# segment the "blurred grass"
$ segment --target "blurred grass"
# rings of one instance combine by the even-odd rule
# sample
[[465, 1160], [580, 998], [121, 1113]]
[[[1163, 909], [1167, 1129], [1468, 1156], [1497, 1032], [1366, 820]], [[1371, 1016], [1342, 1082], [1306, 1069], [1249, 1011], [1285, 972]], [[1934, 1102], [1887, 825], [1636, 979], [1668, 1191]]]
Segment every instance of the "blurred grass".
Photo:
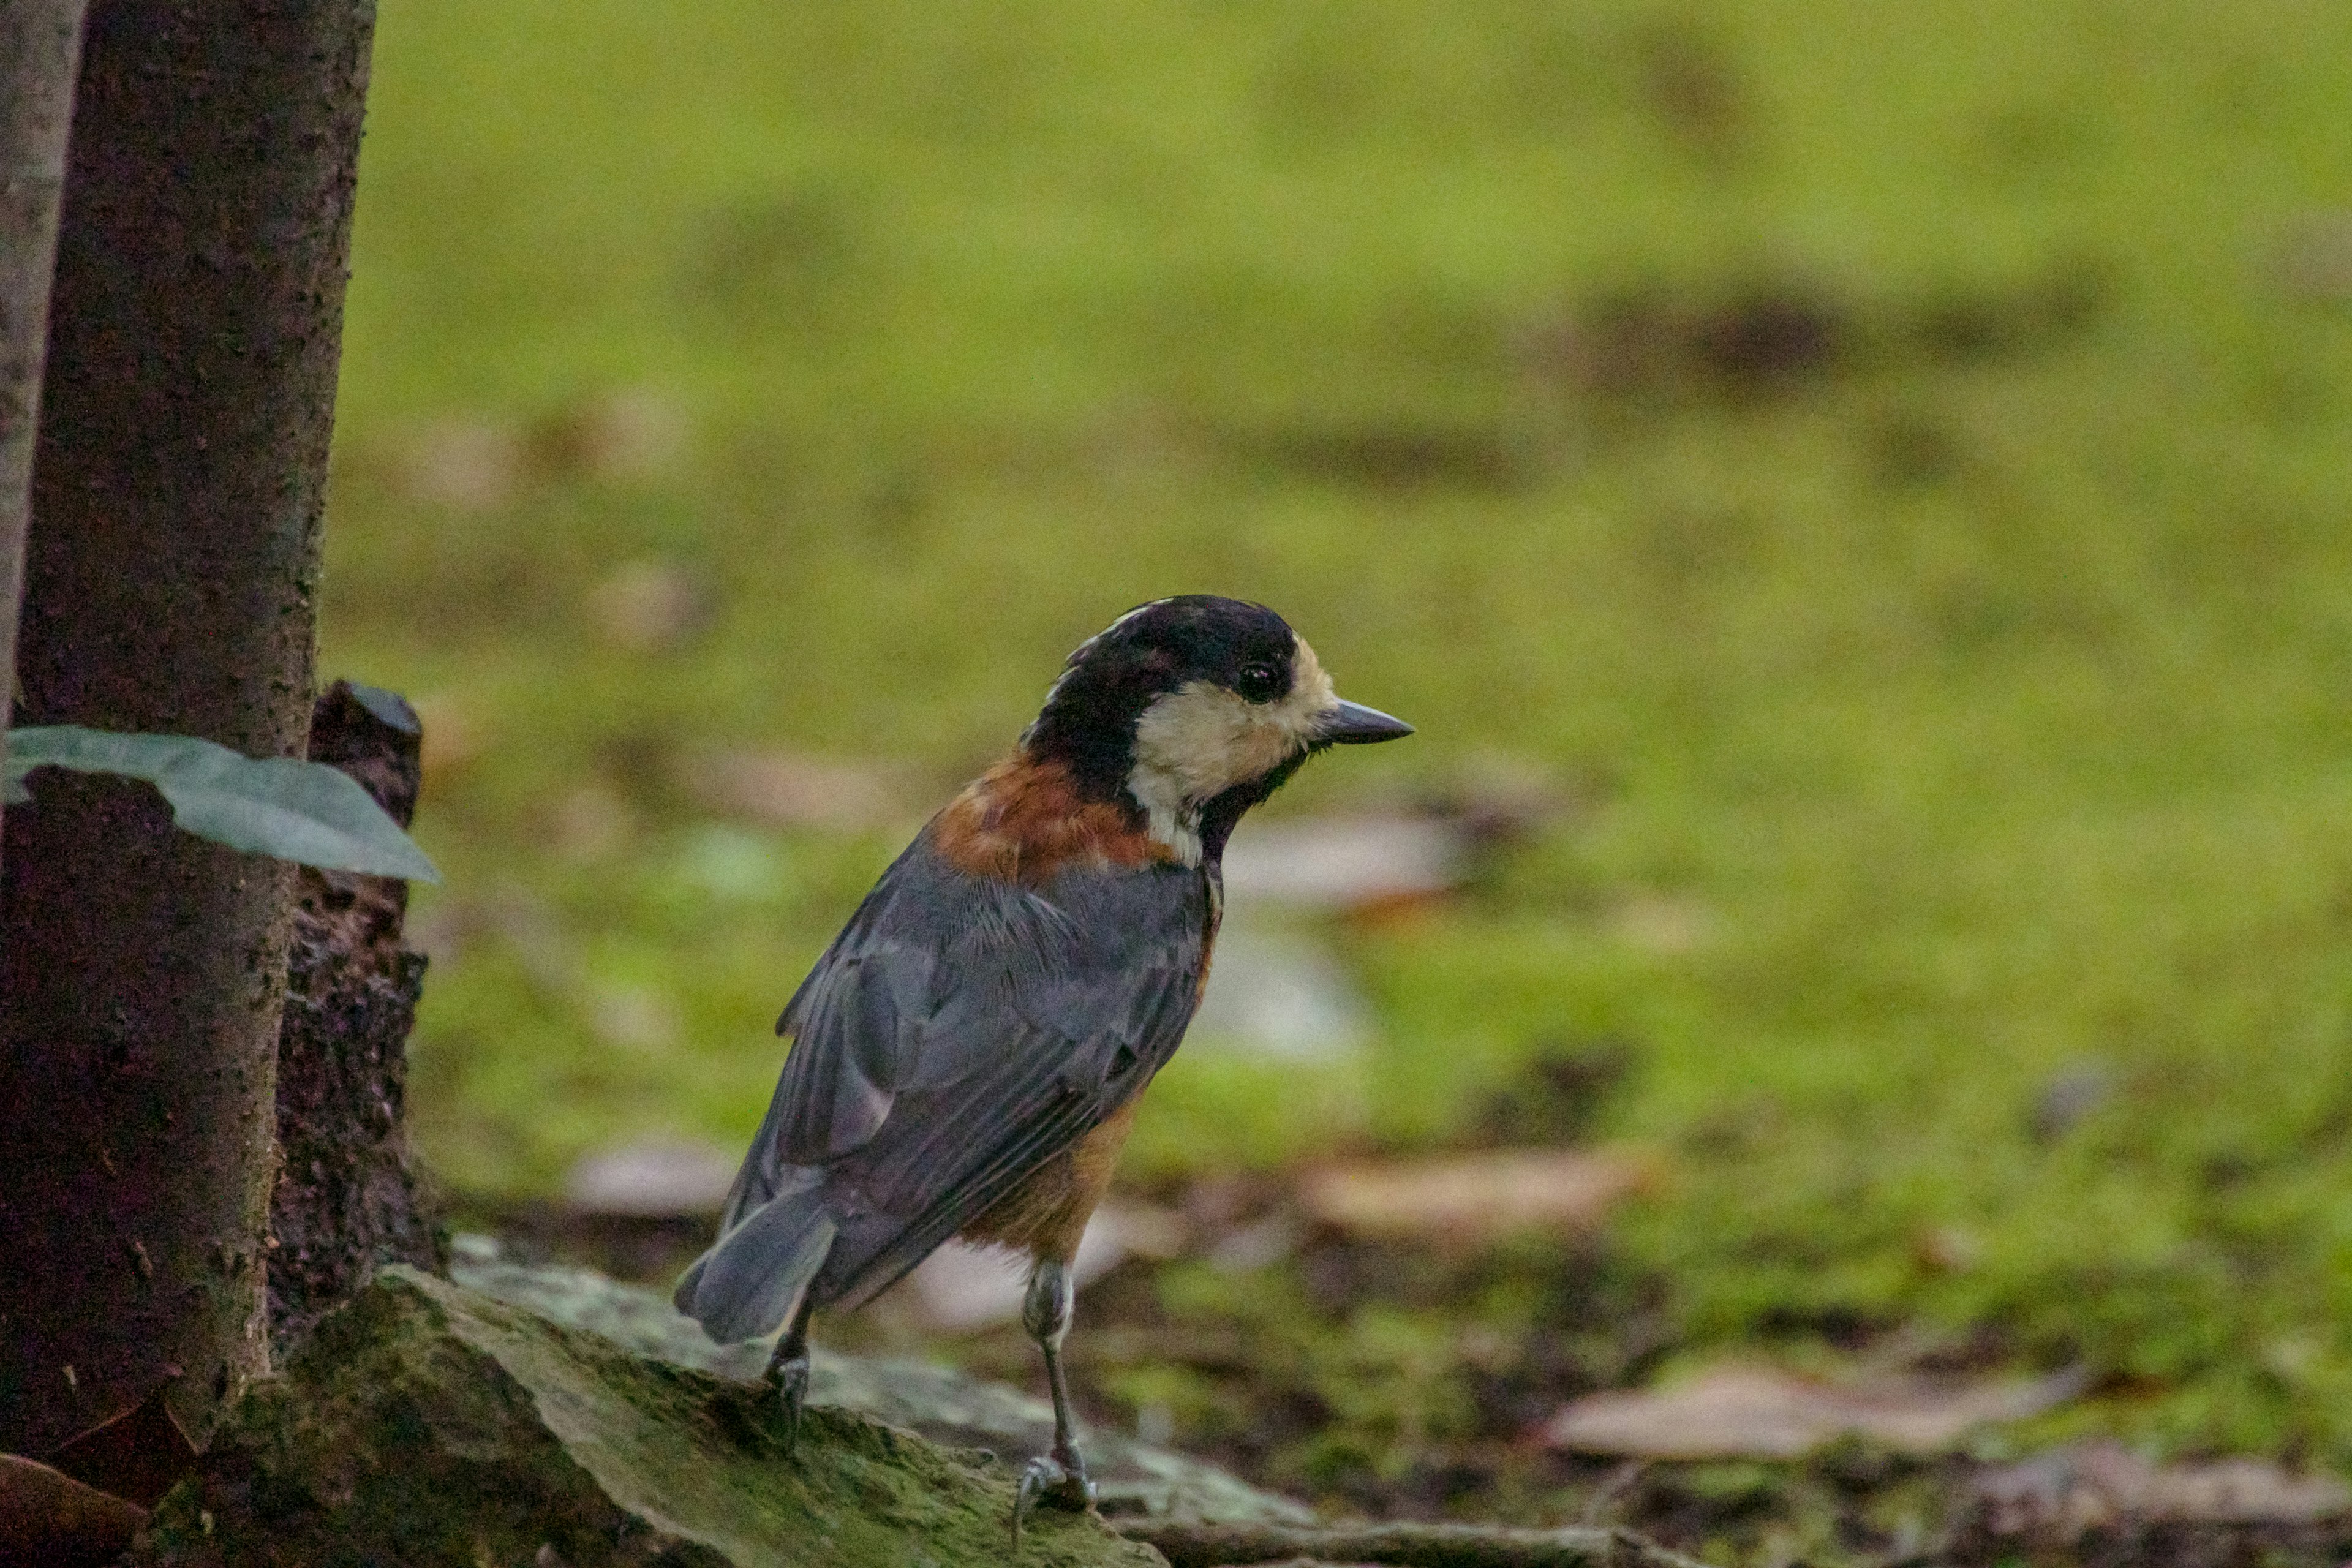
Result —
[[[432, 975], [416, 1048], [418, 1129], [434, 1163], [460, 1186], [544, 1188], [581, 1150], [634, 1131], [747, 1135], [773, 1080], [773, 1013], [903, 835], [758, 834], [706, 821], [669, 780], [671, 758], [735, 744], [910, 761], [934, 800], [1018, 731], [1066, 650], [1126, 605], [1176, 590], [1237, 593], [1281, 608], [1352, 691], [1421, 725], [1412, 743], [1319, 763], [1285, 802], [1329, 805], [1504, 752], [1580, 781], [1593, 803], [1460, 908], [1347, 942], [1382, 1019], [1361, 1116], [1188, 1058], [1154, 1089], [1134, 1153], [1142, 1174], [1280, 1159], [1333, 1137], [1433, 1143], [1541, 1037], [1623, 1037], [1643, 1064], [1603, 1130], [1672, 1151], [1675, 1183], [1620, 1230], [1702, 1345], [1845, 1320], [1998, 1323], [2046, 1359], [2084, 1353], [2111, 1381], [2083, 1416], [2182, 1446], [2300, 1446], [2352, 1464], [2352, 752], [2343, 721], [2352, 657], [2352, 310], [2294, 297], [2275, 258], [2308, 215], [2352, 201], [2352, 38], [2317, 5], [1462, 4], [628, 5], [610, 0], [385, 0], [362, 178], [323, 635], [326, 668], [406, 689], [470, 752], [434, 776], [419, 833], [450, 876], [418, 909], [460, 934]], [[2078, 275], [2098, 280], [2087, 329], [2007, 354], [1880, 353], [1758, 395], [1583, 399], [1527, 346], [1604, 295], [1706, 302], [1772, 284], [1874, 323]], [[531, 462], [488, 509], [420, 500], [409, 456], [451, 416], [528, 434], [614, 391], [646, 386], [690, 421], [691, 451], [671, 468], [616, 479]], [[718, 589], [712, 624], [671, 652], [616, 647], [587, 608], [612, 567], [643, 557], [704, 573]], [[1403, 437], [1493, 463], [1416, 479], [1293, 460]], [[2116, 1087], [2076, 1129], [2036, 1142], [2036, 1096], [2087, 1062]], [[509, 938], [516, 921], [548, 925], [556, 958]]]

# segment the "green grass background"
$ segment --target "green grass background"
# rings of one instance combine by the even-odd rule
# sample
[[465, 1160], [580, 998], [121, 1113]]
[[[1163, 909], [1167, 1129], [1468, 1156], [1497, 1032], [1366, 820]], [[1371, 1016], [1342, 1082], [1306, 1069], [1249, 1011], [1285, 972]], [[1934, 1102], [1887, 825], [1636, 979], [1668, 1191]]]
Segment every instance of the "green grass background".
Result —
[[[2276, 258], [2309, 215], [2352, 205], [2352, 29], [2307, 0], [1870, 4], [1862, 1], [1048, 4], [384, 0], [362, 178], [322, 640], [324, 668], [404, 689], [473, 738], [473, 760], [436, 778], [418, 830], [449, 876], [418, 910], [535, 909], [578, 965], [555, 976], [496, 932], [463, 941], [433, 972], [415, 1048], [417, 1127], [431, 1162], [462, 1188], [544, 1190], [581, 1151], [638, 1132], [747, 1135], [773, 1080], [772, 1016], [898, 837], [761, 833], [707, 820], [670, 784], [666, 759], [740, 744], [904, 761], [933, 797], [1011, 740], [1071, 645], [1132, 602], [1197, 589], [1265, 600], [1291, 617], [1350, 692], [1420, 724], [1412, 742], [1322, 762], [1285, 799], [1296, 810], [1443, 780], [1494, 752], [1553, 768], [1586, 801], [1466, 902], [1409, 926], [1337, 939], [1379, 1009], [1369, 1087], [1354, 1099], [1318, 1080], [1277, 1105], [1262, 1074], [1181, 1058], [1152, 1094], [1135, 1154], [1147, 1174], [1276, 1162], [1334, 1141], [1433, 1144], [1543, 1036], [1624, 1037], [1641, 1064], [1601, 1130], [1665, 1151], [1672, 1180], [1617, 1228], [1625, 1255], [1664, 1274], [1693, 1345], [1741, 1342], [1810, 1319], [2000, 1325], [2042, 1359], [2086, 1356], [2105, 1381], [2073, 1416], [2188, 1447], [2301, 1448], [2352, 1464], [2352, 309], [2283, 287]], [[1529, 381], [1515, 343], [1610, 289], [1709, 299], [1764, 278], [1793, 279], [1871, 318], [2084, 267], [2105, 283], [2088, 330], [2033, 352], [1952, 363], [1894, 357], [1761, 399], [1680, 398], [1610, 416]], [[690, 419], [689, 456], [651, 479], [535, 471], [488, 515], [421, 500], [399, 475], [419, 431], [455, 416], [530, 429], [589, 398], [643, 386]], [[1403, 430], [1491, 443], [1523, 458], [1508, 482], [1375, 485], [1265, 460], [1268, 443]], [[707, 634], [667, 654], [614, 647], [586, 608], [615, 563], [649, 557], [705, 574], [719, 595]], [[2028, 1134], [2036, 1095], [2083, 1062], [2103, 1063], [2116, 1092], [2053, 1143]], [[583, 788], [625, 809], [609, 843], [566, 850], [560, 825]], [[591, 1027], [600, 996], [675, 1017], [632, 1046]], [[1664, 906], [1697, 940], [1661, 945], [1628, 912]], [[1887, 457], [1923, 439], [1940, 457], [1923, 476]]]

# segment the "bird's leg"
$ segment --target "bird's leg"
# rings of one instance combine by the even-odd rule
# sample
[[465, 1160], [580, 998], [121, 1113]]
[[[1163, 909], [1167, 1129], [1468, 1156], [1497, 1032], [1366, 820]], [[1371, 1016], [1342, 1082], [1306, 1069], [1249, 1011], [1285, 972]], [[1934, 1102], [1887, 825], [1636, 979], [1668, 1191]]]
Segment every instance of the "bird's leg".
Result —
[[811, 1371], [806, 1332], [813, 1305], [805, 1294], [779, 1342], [766, 1371], [765, 1380], [780, 1397], [783, 1411], [783, 1446], [788, 1456], [796, 1448], [801, 1430], [803, 1408]]
[[1039, 1504], [1047, 1502], [1082, 1511], [1093, 1508], [1097, 1494], [1076, 1443], [1075, 1423], [1060, 1352], [1073, 1313], [1074, 1284], [1065, 1259], [1039, 1259], [1031, 1277], [1023, 1309], [1024, 1330], [1038, 1343], [1046, 1368], [1055, 1416], [1055, 1435], [1051, 1456], [1034, 1458], [1023, 1472], [1012, 1523], [1013, 1544], [1018, 1547], [1024, 1521]]

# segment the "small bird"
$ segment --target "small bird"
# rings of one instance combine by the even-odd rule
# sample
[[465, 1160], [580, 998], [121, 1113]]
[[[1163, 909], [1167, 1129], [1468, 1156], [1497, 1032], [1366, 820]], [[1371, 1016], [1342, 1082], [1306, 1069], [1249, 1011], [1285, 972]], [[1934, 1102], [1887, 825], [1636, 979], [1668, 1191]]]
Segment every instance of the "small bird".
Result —
[[1055, 1446], [1024, 1470], [1012, 1523], [1014, 1541], [1039, 1502], [1086, 1510], [1096, 1497], [1078, 1448], [1060, 1350], [1073, 1313], [1072, 1257], [1110, 1176], [1142, 1090], [1175, 1051], [1201, 998], [1222, 910], [1221, 854], [1238, 820], [1326, 746], [1387, 741], [1413, 732], [1402, 721], [1339, 698], [1311, 648], [1271, 609], [1219, 596], [1181, 595], [1133, 608], [1075, 650], [1012, 754], [960, 792], [885, 873], [785, 1006], [776, 1030], [793, 1038], [772, 1100], [729, 1196], [717, 1241], [678, 1280], [674, 1300], [721, 1343], [782, 1333], [767, 1373], [783, 1405], [787, 1442], [796, 1439], [809, 1374], [806, 1332], [813, 1308], [870, 1300], [953, 1236], [1026, 1252], [1031, 1261], [1022, 1323], [1042, 1352], [1055, 1408]]

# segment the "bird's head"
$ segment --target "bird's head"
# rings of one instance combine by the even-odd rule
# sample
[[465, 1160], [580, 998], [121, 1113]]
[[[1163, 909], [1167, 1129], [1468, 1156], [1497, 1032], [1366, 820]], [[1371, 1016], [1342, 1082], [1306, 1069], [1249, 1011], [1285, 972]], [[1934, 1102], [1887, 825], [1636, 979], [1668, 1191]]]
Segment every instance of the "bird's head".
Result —
[[1339, 698], [1312, 649], [1279, 616], [1263, 606], [1213, 595], [1183, 595], [1156, 601], [1128, 612], [1075, 650], [1022, 742], [1030, 758], [1062, 763], [1088, 797], [1118, 803], [1141, 815], [1152, 835], [1189, 863], [1217, 856], [1240, 815], [1269, 795], [1311, 755], [1329, 745], [1381, 742], [1412, 733], [1412, 725]]

